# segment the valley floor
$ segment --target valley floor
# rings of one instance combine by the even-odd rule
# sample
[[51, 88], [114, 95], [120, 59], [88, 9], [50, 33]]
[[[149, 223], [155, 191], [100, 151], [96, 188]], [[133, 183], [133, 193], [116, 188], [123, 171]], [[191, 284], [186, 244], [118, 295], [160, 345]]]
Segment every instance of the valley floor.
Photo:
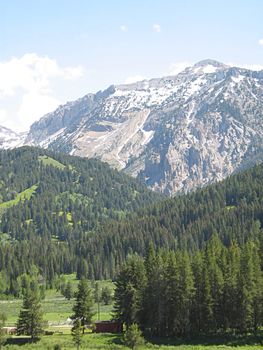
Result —
[[[44, 318], [47, 322], [46, 329], [55, 333], [52, 335], [44, 335], [39, 342], [32, 344], [27, 337], [10, 336], [3, 350], [29, 350], [33, 349], [42, 350], [53, 350], [56, 344], [60, 345], [62, 350], [77, 349], [73, 343], [71, 333], [71, 326], [68, 322], [68, 318], [72, 313], [73, 299], [68, 300], [63, 297], [60, 292], [54, 289], [46, 291], [46, 296], [42, 303], [44, 314]], [[243, 350], [254, 350], [263, 349], [263, 329], [260, 337], [249, 337], [209, 338], [193, 340], [163, 339], [151, 339], [143, 346], [139, 348], [142, 350], [147, 349], [176, 350], [226, 350], [230, 349]], [[128, 348], [123, 345], [121, 335], [107, 334], [100, 334], [86, 333], [83, 338], [83, 343], [80, 349], [115, 349], [123, 350]], [[7, 315], [7, 322], [6, 326], [15, 326], [22, 303], [22, 299], [11, 299], [9, 300], [0, 300], [0, 311]], [[103, 320], [109, 320], [112, 314], [113, 304], [107, 305], [100, 304], [100, 313], [98, 316], [96, 303], [94, 306], [94, 321], [98, 319]], [[68, 275], [66, 280], [71, 282], [75, 291], [78, 282], [74, 275]], [[99, 281], [100, 288], [107, 286], [113, 290], [114, 287], [112, 281]]]
[[[247, 338], [248, 339], [240, 339], [240, 343], [234, 340], [225, 342], [222, 338], [222, 342], [220, 345], [220, 339], [208, 339], [205, 341], [197, 341], [191, 344], [180, 342], [169, 341], [162, 345], [150, 343], [146, 343], [144, 346], [140, 347], [141, 350], [146, 349], [177, 350], [226, 350], [230, 349], [243, 350], [255, 350], [262, 349], [263, 345], [259, 344], [260, 338], [258, 341]], [[70, 334], [55, 334], [51, 336], [43, 336], [41, 340], [34, 344], [27, 343], [27, 338], [16, 337], [10, 338], [8, 344], [3, 348], [5, 349], [16, 350], [14, 349], [27, 350], [35, 349], [42, 350], [52, 350], [56, 344], [60, 345], [62, 349], [76, 349], [76, 348], [72, 341], [72, 338]], [[121, 344], [121, 336], [108, 334], [93, 334], [89, 333], [84, 335], [81, 349], [111, 349], [122, 350], [129, 349]], [[242, 343], [247, 341], [249, 343], [254, 343], [256, 344], [241, 345]]]

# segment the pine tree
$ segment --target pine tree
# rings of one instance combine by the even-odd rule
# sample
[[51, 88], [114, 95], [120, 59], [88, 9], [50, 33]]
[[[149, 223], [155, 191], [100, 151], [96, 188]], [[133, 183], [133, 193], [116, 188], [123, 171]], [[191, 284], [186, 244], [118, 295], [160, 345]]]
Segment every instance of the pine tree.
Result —
[[193, 296], [191, 314], [191, 327], [193, 332], [196, 333], [200, 333], [201, 329], [202, 329], [203, 313], [203, 309], [202, 305], [203, 299], [203, 256], [200, 251], [194, 256], [192, 264], [192, 268], [194, 276], [194, 287], [195, 291]]
[[109, 305], [111, 303], [112, 299], [112, 294], [111, 289], [107, 286], [106, 286], [102, 288], [101, 295], [101, 299], [105, 305]]
[[166, 304], [164, 298], [165, 293], [164, 270], [164, 265], [163, 258], [160, 253], [156, 254], [155, 253], [152, 246], [150, 246], [145, 262], [145, 265], [147, 281], [146, 285], [143, 291], [143, 309], [141, 313], [142, 317], [145, 328], [149, 329], [152, 335], [159, 336], [164, 333], [164, 330], [166, 326], [165, 318], [166, 316]]
[[74, 295], [73, 291], [72, 284], [68, 281], [65, 287], [62, 291], [63, 294], [66, 299], [70, 300], [73, 296]]
[[20, 311], [19, 318], [17, 324], [17, 335], [29, 335], [32, 340], [36, 340], [43, 332], [43, 314], [40, 302], [39, 290], [30, 290], [28, 289], [25, 293], [23, 301], [22, 309]]
[[88, 285], [88, 281], [84, 279], [79, 280], [78, 288], [76, 294], [76, 299], [75, 303], [73, 307], [73, 311], [74, 313], [72, 317], [75, 320], [79, 319], [83, 328], [83, 334], [85, 325], [90, 324], [92, 320], [92, 318], [94, 314], [92, 311], [93, 304], [92, 291], [89, 287]]
[[84, 329], [85, 328], [81, 325], [81, 321], [78, 317], [77, 319], [75, 319], [71, 332], [73, 339], [74, 342], [77, 347], [78, 350], [81, 345], [82, 341], [82, 340]]
[[171, 252], [168, 254], [167, 261], [165, 268], [163, 285], [164, 285], [165, 292], [163, 296], [164, 300], [165, 312], [164, 311], [165, 317], [165, 328], [168, 336], [173, 336], [176, 334], [180, 321], [178, 311], [179, 301], [178, 296], [179, 298], [179, 269], [178, 264], [176, 260], [175, 254]]
[[144, 289], [146, 281], [144, 265], [142, 259], [135, 255], [128, 258], [127, 262], [122, 268], [117, 278], [115, 285], [116, 285], [114, 297], [114, 314], [117, 319], [124, 323], [129, 327], [131, 324], [140, 322], [142, 307], [142, 292]]
[[177, 313], [177, 317], [179, 322], [177, 325], [177, 334], [184, 336], [190, 333], [190, 319], [192, 304], [194, 293], [194, 283], [193, 274], [188, 254], [185, 252], [181, 252], [177, 258], [179, 269], [179, 282], [177, 290], [177, 298], [178, 302]]
[[240, 306], [239, 301], [239, 295], [238, 291], [240, 280], [240, 249], [236, 242], [232, 242], [231, 245], [227, 251], [226, 261], [226, 269], [224, 273], [224, 278], [223, 301], [222, 306], [221, 313], [223, 317], [223, 328], [226, 332], [227, 329], [237, 330], [239, 321], [239, 310]]
[[247, 331], [252, 329], [253, 319], [253, 304], [254, 282], [253, 259], [254, 259], [253, 254], [251, 241], [244, 246], [241, 255], [241, 259], [239, 275], [238, 295], [239, 309], [239, 322], [238, 327], [239, 331], [243, 333]]

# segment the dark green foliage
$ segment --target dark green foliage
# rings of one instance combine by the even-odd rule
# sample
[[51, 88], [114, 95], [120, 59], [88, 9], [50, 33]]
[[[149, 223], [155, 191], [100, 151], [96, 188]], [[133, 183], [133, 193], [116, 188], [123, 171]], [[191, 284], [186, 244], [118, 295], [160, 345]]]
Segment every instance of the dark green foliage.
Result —
[[142, 292], [145, 288], [146, 278], [145, 271], [142, 259], [137, 256], [132, 256], [128, 258], [126, 263], [122, 269], [116, 282], [114, 313], [115, 317], [127, 325], [127, 327], [134, 323], [138, 323], [140, 318], [140, 313], [142, 309]]
[[133, 350], [139, 348], [139, 346], [144, 344], [144, 339], [140, 330], [137, 324], [133, 323], [129, 328], [127, 328], [123, 336], [124, 344]]
[[[257, 332], [263, 326], [263, 274], [260, 264], [263, 252], [260, 248], [259, 242], [251, 240], [241, 247], [234, 242], [227, 249], [217, 237], [213, 236], [201, 251], [193, 255], [182, 250], [177, 252], [161, 250], [155, 254], [151, 246], [143, 263], [138, 256], [129, 258], [117, 277], [115, 295], [115, 317], [124, 322], [129, 326], [136, 321], [146, 333], [152, 336], [186, 337], [195, 334], [210, 334], [230, 332], [237, 333]], [[141, 283], [137, 283], [140, 277]]]
[[73, 298], [74, 294], [72, 285], [68, 280], [67, 284], [62, 286], [61, 291], [62, 294], [65, 298], [69, 300]]
[[[97, 160], [89, 160], [81, 158], [55, 154], [45, 150], [24, 147], [10, 151], [0, 151], [0, 293], [19, 295], [21, 290], [17, 282], [18, 276], [25, 273], [29, 274], [30, 267], [35, 264], [39, 269], [39, 273], [46, 282], [47, 287], [51, 287], [57, 275], [64, 273], [70, 273], [77, 272], [78, 278], [99, 278], [112, 276], [118, 263], [115, 258], [104, 268], [99, 259], [99, 255], [90, 255], [90, 242], [96, 235], [95, 230], [101, 224], [109, 220], [118, 221], [129, 215], [133, 211], [145, 206], [160, 198], [157, 194], [153, 193], [135, 180]], [[103, 248], [105, 256], [110, 250], [110, 246]], [[5, 289], [1, 281], [7, 277]], [[34, 188], [33, 192], [28, 192], [29, 188]], [[28, 193], [21, 197], [20, 193]]]
[[25, 293], [24, 297], [23, 302], [22, 308], [20, 312], [19, 317], [17, 324], [17, 335], [26, 335], [30, 336], [32, 340], [36, 340], [43, 332], [43, 314], [40, 302], [40, 297], [38, 289], [28, 289]]
[[[194, 253], [203, 248], [205, 244], [215, 232], [227, 248], [234, 242], [242, 246], [250, 239], [259, 239], [263, 248], [262, 228], [263, 222], [263, 165], [259, 165], [242, 173], [233, 176], [220, 183], [209, 186], [187, 195], [158, 201], [161, 197], [149, 191], [135, 180], [110, 168], [97, 160], [90, 160], [56, 154], [43, 150], [24, 147], [10, 151], [0, 151], [0, 294], [21, 295], [22, 290], [20, 276], [24, 274], [30, 275], [31, 266], [36, 266], [43, 286], [52, 287], [60, 274], [77, 272], [77, 277], [90, 279], [113, 278], [129, 254], [145, 255], [150, 241], [153, 245], [153, 249], [160, 247], [172, 249], [181, 249]], [[210, 301], [214, 294], [219, 294], [223, 299], [228, 297], [222, 294], [221, 275], [218, 269], [213, 275], [208, 267], [200, 276], [200, 281], [207, 281], [205, 297], [207, 301], [207, 309], [197, 311], [205, 314], [207, 318], [204, 322], [213, 324]], [[36, 191], [23, 201], [9, 207], [2, 204], [15, 199], [18, 194], [33, 186], [37, 186]], [[157, 266], [155, 270], [146, 272], [153, 275], [153, 284], [161, 283], [163, 278]], [[235, 284], [236, 276], [229, 272], [229, 285]], [[209, 263], [217, 268], [217, 263], [210, 255]], [[263, 260], [260, 256], [261, 268]], [[153, 263], [158, 265], [158, 260]]]
[[111, 303], [112, 299], [112, 294], [111, 289], [107, 286], [106, 286], [102, 288], [101, 295], [101, 300], [105, 305], [109, 305]]
[[74, 324], [72, 328], [71, 332], [73, 339], [75, 346], [76, 344], [77, 350], [81, 346], [83, 333], [84, 333], [84, 328], [80, 319], [78, 318], [74, 320]]
[[78, 289], [75, 296], [76, 300], [74, 305], [73, 307], [73, 311], [74, 313], [72, 317], [74, 320], [80, 320], [81, 324], [83, 328], [83, 334], [84, 332], [84, 326], [90, 324], [92, 319], [93, 314], [92, 310], [93, 304], [92, 290], [89, 288], [87, 280], [83, 279], [81, 279], [78, 285]]
[[59, 344], [55, 344], [53, 350], [62, 350], [62, 346]]
[[137, 253], [143, 256], [147, 249], [150, 240], [155, 248], [160, 247], [175, 249], [184, 249], [193, 253], [204, 247], [205, 243], [215, 232], [225, 246], [230, 246], [233, 240], [242, 245], [250, 239], [259, 238], [263, 224], [263, 164], [239, 174], [234, 175], [221, 182], [196, 191], [187, 195], [161, 201], [135, 214], [130, 218], [118, 222], [108, 221], [97, 228], [96, 236], [88, 239], [90, 246], [86, 247], [87, 255], [92, 255], [95, 267], [97, 259], [95, 256], [101, 257], [108, 268], [120, 265], [129, 253]]

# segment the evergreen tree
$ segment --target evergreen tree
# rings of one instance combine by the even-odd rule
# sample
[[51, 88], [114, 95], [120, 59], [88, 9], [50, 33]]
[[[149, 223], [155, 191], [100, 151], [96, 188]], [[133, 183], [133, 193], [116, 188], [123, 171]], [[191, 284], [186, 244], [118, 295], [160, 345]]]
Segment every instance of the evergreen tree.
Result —
[[114, 297], [114, 315], [117, 319], [126, 324], [127, 327], [134, 323], [139, 323], [141, 315], [142, 309], [142, 292], [144, 288], [146, 281], [145, 271], [142, 259], [135, 255], [128, 258], [126, 263], [121, 270], [120, 274], [119, 274], [115, 283], [116, 287]]
[[101, 299], [105, 305], [109, 305], [112, 301], [112, 294], [111, 289], [107, 286], [106, 286], [102, 288], [101, 295]]
[[191, 329], [193, 333], [200, 333], [203, 327], [203, 271], [204, 268], [203, 263], [203, 253], [199, 252], [195, 254], [195, 255], [192, 262], [192, 267], [194, 278], [194, 289], [195, 291], [193, 296], [192, 305], [191, 316], [190, 314], [191, 322]]
[[85, 325], [87, 325], [91, 323], [94, 314], [92, 311], [93, 304], [92, 291], [89, 287], [88, 285], [88, 281], [85, 279], [81, 279], [79, 282], [77, 291], [75, 296], [76, 300], [74, 305], [73, 307], [73, 311], [74, 313], [72, 317], [74, 320], [80, 320], [82, 328], [84, 334], [84, 329]]
[[144, 339], [142, 335], [142, 333], [139, 328], [138, 325], [133, 323], [134, 324], [131, 324], [129, 328], [127, 328], [125, 332], [123, 337], [125, 345], [132, 349], [133, 350], [137, 349], [140, 346], [144, 344]]
[[22, 310], [21, 308], [17, 324], [17, 335], [29, 335], [32, 340], [36, 340], [43, 332], [43, 314], [40, 302], [40, 298], [38, 290], [30, 290], [28, 289], [25, 293], [23, 301]]
[[165, 321], [167, 314], [167, 303], [165, 300], [165, 288], [166, 286], [164, 278], [165, 273], [164, 268], [164, 264], [163, 257], [160, 253], [156, 255], [152, 246], [150, 246], [145, 262], [146, 276], [147, 278], [145, 287], [143, 291], [143, 311], [141, 312], [144, 328], [148, 329], [152, 335], [161, 336], [159, 335], [165, 334], [166, 323]]
[[179, 281], [177, 291], [177, 295], [176, 297], [178, 301], [176, 316], [177, 320], [177, 334], [184, 336], [189, 334], [191, 327], [190, 318], [192, 307], [194, 292], [194, 283], [193, 274], [190, 262], [189, 256], [186, 252], [182, 252], [178, 255], [177, 262], [179, 266]]
[[64, 297], [68, 300], [72, 299], [74, 295], [73, 291], [72, 284], [68, 281], [65, 287], [65, 289], [64, 287], [61, 291]]
[[237, 330], [239, 322], [239, 311], [240, 307], [239, 302], [240, 299], [238, 290], [240, 281], [240, 256], [241, 252], [236, 242], [232, 242], [231, 245], [227, 251], [227, 263], [226, 269], [224, 273], [224, 281], [223, 300], [221, 313], [224, 319], [223, 324], [223, 329], [225, 330], [230, 329]]
[[74, 320], [74, 323], [71, 332], [73, 339], [74, 343], [77, 347], [77, 349], [79, 349], [81, 345], [82, 341], [83, 334], [84, 332], [84, 328], [80, 319], [78, 318]]

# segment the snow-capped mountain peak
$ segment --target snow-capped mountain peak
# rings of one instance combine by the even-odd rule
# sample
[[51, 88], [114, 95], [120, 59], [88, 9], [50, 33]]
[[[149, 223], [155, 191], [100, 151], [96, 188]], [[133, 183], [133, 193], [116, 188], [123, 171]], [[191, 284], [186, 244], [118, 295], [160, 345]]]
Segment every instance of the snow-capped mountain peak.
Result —
[[17, 133], [8, 128], [4, 127], [5, 126], [0, 126], [0, 148], [4, 149], [15, 148], [23, 145], [24, 142], [27, 135], [27, 133]]
[[169, 194], [192, 189], [223, 178], [238, 169], [263, 158], [263, 73], [235, 67], [231, 67], [213, 60], [203, 60], [174, 76], [145, 80], [131, 84], [113, 85], [104, 91], [88, 95], [59, 107], [56, 111], [45, 116], [32, 125], [25, 144], [46, 147], [85, 157], [96, 157], [112, 165], [144, 180], [151, 188]]

